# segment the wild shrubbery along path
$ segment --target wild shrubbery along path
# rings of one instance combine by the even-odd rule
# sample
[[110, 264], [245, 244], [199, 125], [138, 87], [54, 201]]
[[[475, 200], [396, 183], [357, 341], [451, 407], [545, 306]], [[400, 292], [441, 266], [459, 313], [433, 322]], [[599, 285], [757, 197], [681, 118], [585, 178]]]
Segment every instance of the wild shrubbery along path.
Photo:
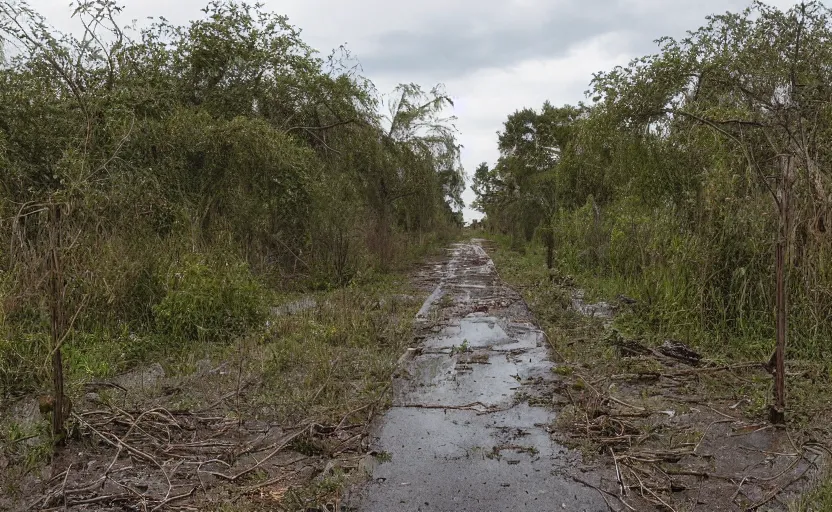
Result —
[[604, 298], [593, 282], [545, 269], [545, 248], [533, 244], [521, 251], [511, 250], [506, 239], [491, 252], [507, 283], [519, 289], [556, 350], [559, 381], [554, 395], [559, 405], [555, 438], [584, 454], [584, 470], [578, 479], [604, 493], [613, 510], [630, 510], [799, 511], [828, 510], [828, 486], [813, 490], [817, 477], [822, 477], [829, 460], [826, 434], [829, 388], [825, 386], [816, 366], [791, 364], [795, 376], [803, 377], [793, 389], [792, 400], [802, 402], [802, 419], [783, 427], [768, 423], [766, 403], [771, 391], [771, 378], [764, 362], [751, 360], [727, 361], [716, 353], [659, 335], [635, 320], [644, 312], [645, 305], [626, 296], [592, 303], [591, 297]]

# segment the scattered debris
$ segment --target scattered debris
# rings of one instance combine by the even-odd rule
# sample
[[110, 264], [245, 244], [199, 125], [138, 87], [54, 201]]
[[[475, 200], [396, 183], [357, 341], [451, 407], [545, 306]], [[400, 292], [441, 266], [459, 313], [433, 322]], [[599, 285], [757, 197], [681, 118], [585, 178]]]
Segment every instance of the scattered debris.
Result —
[[613, 318], [617, 308], [608, 302], [602, 301], [595, 303], [587, 303], [584, 298], [586, 293], [582, 290], [578, 289], [573, 292], [572, 297], [572, 305], [573, 309], [581, 314], [592, 318], [609, 319]]
[[278, 307], [272, 308], [271, 312], [274, 317], [297, 314], [311, 309], [317, 307], [317, 301], [311, 297], [305, 297], [296, 301], [285, 304]]

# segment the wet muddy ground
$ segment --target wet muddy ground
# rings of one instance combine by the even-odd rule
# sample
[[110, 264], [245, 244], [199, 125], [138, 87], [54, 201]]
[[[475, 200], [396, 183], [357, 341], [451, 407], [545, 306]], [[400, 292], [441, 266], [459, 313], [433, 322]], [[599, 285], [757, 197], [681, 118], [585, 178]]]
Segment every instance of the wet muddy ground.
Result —
[[480, 241], [453, 245], [451, 259], [435, 271], [442, 273], [440, 282], [418, 314], [420, 344], [409, 352], [393, 384], [393, 405], [374, 425], [371, 444], [380, 455], [368, 482], [347, 495], [347, 509], [370, 512], [403, 511], [603, 511], [609, 508], [598, 492], [569, 476], [579, 464], [579, 455], [554, 442], [551, 430], [556, 418], [552, 405], [556, 378], [544, 334], [537, 328], [522, 298], [503, 283]]

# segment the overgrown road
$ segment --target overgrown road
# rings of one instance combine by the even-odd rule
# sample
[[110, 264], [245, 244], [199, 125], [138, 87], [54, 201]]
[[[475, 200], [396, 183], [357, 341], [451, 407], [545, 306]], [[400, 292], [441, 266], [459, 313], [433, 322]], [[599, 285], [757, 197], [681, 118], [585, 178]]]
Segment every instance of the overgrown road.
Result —
[[572, 480], [565, 472], [575, 463], [575, 455], [551, 440], [550, 427], [554, 421], [551, 386], [554, 379], [546, 341], [519, 294], [504, 285], [479, 240], [454, 245], [450, 260], [435, 270], [441, 273], [441, 281], [417, 316], [420, 343], [413, 350], [394, 381], [393, 405], [374, 427], [374, 447], [382, 461], [373, 467], [370, 482], [348, 495], [349, 509], [365, 512], [408, 511], [603, 511], [608, 509], [599, 493]]

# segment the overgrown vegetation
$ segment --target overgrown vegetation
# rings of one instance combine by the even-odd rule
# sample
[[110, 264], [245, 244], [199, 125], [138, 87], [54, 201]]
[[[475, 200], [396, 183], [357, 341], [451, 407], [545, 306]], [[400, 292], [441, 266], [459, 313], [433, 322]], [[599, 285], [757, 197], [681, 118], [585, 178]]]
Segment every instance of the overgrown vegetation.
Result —
[[[64, 432], [70, 412], [79, 412], [91, 384], [159, 360], [168, 377], [199, 373], [199, 364], [236, 362], [237, 383], [205, 380], [238, 396], [235, 407], [248, 403], [247, 418], [268, 411], [274, 423], [297, 421], [303, 413], [321, 421], [343, 418], [356, 403], [374, 403], [403, 344], [413, 303], [395, 311], [395, 296], [408, 290], [401, 280], [392, 278], [432, 248], [455, 236], [460, 225], [464, 181], [453, 117], [446, 113], [453, 104], [440, 84], [430, 89], [404, 83], [389, 94], [381, 94], [361, 75], [359, 65], [343, 47], [323, 57], [304, 42], [286, 17], [234, 0], [212, 1], [203, 9], [203, 16], [181, 27], [162, 19], [141, 28], [119, 22], [122, 7], [110, 0], [75, 1], [71, 9], [80, 31], [61, 34], [24, 1], [0, 0], [0, 408], [5, 410], [20, 397], [41, 394], [41, 415], [52, 415], [54, 440], [94, 430], [77, 415]], [[29, 442], [18, 445], [18, 438], [31, 435], [43, 442], [41, 417], [25, 434], [8, 423], [7, 457], [0, 453], [3, 466], [10, 462], [22, 478], [43, 460]], [[314, 314], [276, 316], [275, 306], [316, 293]], [[194, 389], [194, 395], [174, 398], [144, 397], [186, 409], [203, 403], [219, 389]], [[242, 378], [259, 391], [240, 402]], [[227, 399], [212, 406], [228, 408]]]
[[[727, 359], [768, 360], [774, 350], [777, 268], [786, 274], [789, 318], [787, 356], [793, 360], [828, 361], [832, 322], [832, 289], [830, 225], [829, 164], [832, 154], [828, 136], [832, 123], [832, 76], [832, 12], [820, 2], [804, 2], [785, 12], [756, 1], [743, 12], [710, 16], [706, 25], [680, 40], [660, 38], [658, 53], [592, 77], [589, 102], [574, 106], [530, 108], [510, 114], [499, 137], [500, 159], [492, 169], [483, 163], [475, 172], [474, 188], [489, 231], [513, 235], [516, 248], [535, 238], [548, 248], [547, 264], [561, 274], [575, 276], [586, 288], [607, 296], [626, 294], [639, 302], [637, 321], [657, 338], [679, 338]], [[776, 266], [775, 247], [783, 254], [782, 267]]]
[[555, 426], [560, 442], [579, 450], [588, 466], [578, 481], [592, 487], [600, 475], [599, 489], [609, 497], [636, 510], [684, 510], [700, 507], [710, 510], [728, 506], [738, 510], [773, 509], [815, 511], [828, 509], [828, 482], [811, 492], [817, 478], [826, 475], [828, 456], [829, 397], [832, 393], [832, 382], [821, 365], [792, 361], [787, 377], [790, 401], [790, 420], [786, 428], [775, 428], [766, 421], [771, 394], [771, 380], [762, 363], [727, 360], [721, 351], [692, 351], [652, 329], [642, 321], [641, 307], [627, 297], [607, 298], [603, 279], [587, 281], [546, 268], [546, 248], [537, 242], [514, 250], [510, 236], [489, 235], [496, 243], [488, 248], [505, 282], [519, 290], [550, 340], [557, 365], [553, 370], [560, 378], [553, 398], [560, 405]]
[[[180, 27], [159, 19], [141, 30], [119, 24], [120, 7], [109, 0], [76, 2], [73, 17], [85, 28], [78, 34], [60, 34], [24, 2], [0, 2], [0, 31], [8, 52], [0, 72], [0, 251], [0, 391], [4, 397], [44, 389], [50, 353], [66, 351], [73, 354], [128, 338], [130, 357], [108, 366], [108, 372], [123, 370], [156, 346], [186, 345], [196, 341], [229, 341], [262, 324], [274, 294], [343, 286], [379, 271], [400, 267], [415, 253], [449, 234], [462, 223], [459, 208], [463, 179], [452, 119], [444, 114], [451, 101], [439, 85], [428, 91], [408, 83], [380, 96], [343, 49], [323, 58], [307, 45], [285, 17], [234, 1], [210, 1], [202, 18]], [[80, 370], [70, 362], [70, 375]]]

